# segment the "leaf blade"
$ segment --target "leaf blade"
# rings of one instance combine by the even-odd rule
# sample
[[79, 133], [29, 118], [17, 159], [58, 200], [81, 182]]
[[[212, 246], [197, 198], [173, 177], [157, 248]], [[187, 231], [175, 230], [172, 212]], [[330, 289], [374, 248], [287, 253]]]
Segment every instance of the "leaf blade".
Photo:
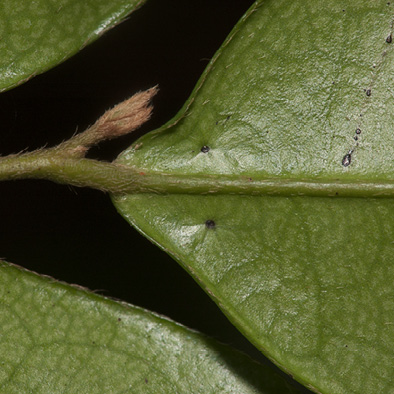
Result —
[[[354, 199], [350, 202], [344, 199], [304, 198], [233, 196], [167, 196], [164, 203], [162, 196], [141, 195], [123, 198], [121, 213], [141, 231], [181, 263], [210, 295], [235, 325], [261, 350], [271, 359], [297, 379], [322, 392], [339, 392], [352, 389], [356, 392], [381, 385], [390, 386], [392, 379], [390, 371], [392, 355], [389, 339], [393, 334], [390, 324], [394, 317], [388, 295], [392, 292], [390, 283], [394, 275], [391, 265], [393, 247], [385, 241], [394, 237], [394, 228], [384, 218], [393, 214], [392, 204], [387, 200]], [[206, 228], [205, 220], [215, 220], [216, 229]], [[190, 207], [198, 205], [198, 216]], [[360, 210], [368, 213], [359, 218]], [[368, 283], [368, 289], [361, 287], [362, 283]], [[364, 225], [369, 231], [359, 231]], [[379, 249], [385, 251], [377, 257]], [[380, 321], [377, 315], [385, 317]]]
[[[393, 49], [386, 40], [393, 27], [393, 11], [390, 3], [362, 1], [343, 3], [333, 0], [315, 2], [257, 1], [231, 34], [206, 71], [186, 105], [173, 121], [142, 138], [119, 158], [120, 162], [135, 167], [147, 175], [165, 176], [196, 177], [238, 176], [251, 180], [330, 182], [334, 185], [329, 195], [336, 195], [335, 184], [352, 183], [358, 187], [357, 193], [348, 195], [368, 196], [364, 184], [393, 183], [393, 136], [391, 131], [394, 118], [389, 106], [392, 102]], [[393, 384], [390, 322], [394, 319], [391, 285], [394, 275], [391, 265], [393, 229], [391, 199], [372, 199], [301, 197], [303, 190], [293, 190], [295, 197], [273, 197], [264, 194], [232, 196], [225, 193], [209, 196], [186, 194], [160, 195], [146, 194], [113, 197], [116, 207], [127, 220], [182, 264], [212, 297], [235, 325], [276, 363], [313, 389], [324, 393], [387, 391]], [[343, 165], [345, 155], [351, 155], [350, 165]], [[206, 226], [207, 221], [214, 221], [216, 226]]]
[[62, 62], [95, 40], [110, 28], [119, 23], [130, 13], [142, 5], [146, 0], [135, 0], [131, 1], [119, 0], [110, 2], [102, 1], [86, 1], [82, 3], [74, 0], [59, 0], [53, 1], [41, 0], [30, 4], [21, 0], [4, 0], [0, 6], [0, 34], [2, 38], [0, 46], [0, 92], [10, 89], [47, 70]]
[[2, 328], [0, 347], [3, 362], [0, 377], [1, 391], [9, 393], [36, 390], [41, 393], [60, 391], [65, 393], [110, 392], [155, 393], [160, 392], [207, 392], [212, 389], [217, 392], [273, 393], [297, 393], [282, 378], [252, 361], [245, 356], [204, 336], [140, 308], [106, 299], [82, 289], [56, 282], [2, 262], [0, 280], [2, 284], [0, 292], [1, 304], [0, 312]]

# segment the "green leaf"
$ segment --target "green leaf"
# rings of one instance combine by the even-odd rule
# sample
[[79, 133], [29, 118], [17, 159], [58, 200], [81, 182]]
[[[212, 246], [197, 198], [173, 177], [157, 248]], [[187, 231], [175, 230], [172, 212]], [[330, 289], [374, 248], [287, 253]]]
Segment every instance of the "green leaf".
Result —
[[169, 320], [133, 306], [108, 299], [79, 288], [60, 283], [46, 277], [42, 277], [7, 263], [0, 262], [0, 314], [1, 318], [0, 353], [0, 391], [7, 394], [32, 392], [41, 393], [202, 393], [263, 393], [270, 394], [299, 393], [268, 368], [255, 363], [246, 356]]
[[145, 0], [48, 0], [27, 1], [23, 0], [2, 0], [0, 4], [0, 92], [16, 86], [60, 63], [68, 58], [96, 39], [106, 31], [121, 21], [131, 12], [143, 4]]
[[183, 110], [165, 126], [143, 137], [119, 158], [119, 162], [135, 167], [144, 179], [161, 179], [162, 190], [168, 194], [146, 193], [114, 197], [114, 202], [120, 213], [140, 231], [180, 262], [212, 297], [235, 325], [274, 362], [312, 389], [324, 393], [394, 393], [394, 335], [394, 201], [379, 195], [394, 196], [394, 110], [394, 53], [392, 44], [394, 3], [368, 0], [349, 1], [329, 0], [303, 1], [265, 0], [256, 2], [236, 27], [210, 64]]

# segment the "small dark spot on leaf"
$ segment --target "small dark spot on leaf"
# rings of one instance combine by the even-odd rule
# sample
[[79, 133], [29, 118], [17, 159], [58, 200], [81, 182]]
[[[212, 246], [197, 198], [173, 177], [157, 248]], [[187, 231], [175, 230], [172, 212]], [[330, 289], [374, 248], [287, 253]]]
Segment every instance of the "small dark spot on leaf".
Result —
[[213, 229], [217, 226], [216, 225], [215, 221], [211, 220], [207, 220], [205, 223], [206, 228], [209, 229]]
[[122, 319], [120, 318], [119, 318], [117, 319], [119, 323]]
[[357, 141], [358, 141], [358, 136], [356, 136], [358, 135], [354, 136], [354, 140]]
[[351, 163], [351, 154], [350, 152], [344, 156], [342, 160], [342, 165], [345, 167], [349, 166]]
[[201, 149], [201, 152], [206, 153], [208, 153], [210, 150], [209, 146], [204, 145]]
[[338, 196], [340, 194], [337, 192], [335, 192], [335, 195]]
[[371, 96], [371, 89], [367, 89], [366, 92], [366, 94], [368, 97]]
[[229, 115], [226, 117], [226, 121], [228, 121], [231, 117], [231, 115]]
[[345, 9], [342, 9], [342, 12], [345, 12]]
[[391, 34], [386, 38], [386, 42], [388, 43], [392, 43], [392, 34]]
[[145, 383], [148, 384], [148, 380], [149, 379], [145, 378]]
[[216, 121], [216, 125], [220, 124], [219, 123], [219, 121]]

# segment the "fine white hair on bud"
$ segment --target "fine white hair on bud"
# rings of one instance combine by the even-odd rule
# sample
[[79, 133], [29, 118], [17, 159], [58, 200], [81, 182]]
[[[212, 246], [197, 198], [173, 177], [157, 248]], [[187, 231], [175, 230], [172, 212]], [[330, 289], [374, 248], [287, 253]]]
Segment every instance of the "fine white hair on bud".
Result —
[[152, 88], [135, 94], [128, 99], [118, 104], [104, 113], [93, 125], [83, 132], [76, 135], [69, 140], [60, 144], [56, 149], [61, 152], [68, 152], [65, 154], [77, 157], [84, 157], [90, 147], [103, 141], [119, 137], [130, 133], [149, 120], [153, 109], [151, 105], [151, 99], [158, 91], [158, 86]]
[[129, 133], [138, 128], [150, 118], [152, 111], [152, 107], [150, 104], [152, 97], [157, 93], [158, 89], [157, 87], [150, 88], [152, 89], [137, 93], [130, 98], [120, 103], [111, 109], [105, 112], [92, 127], [96, 136], [103, 140], [115, 138]]

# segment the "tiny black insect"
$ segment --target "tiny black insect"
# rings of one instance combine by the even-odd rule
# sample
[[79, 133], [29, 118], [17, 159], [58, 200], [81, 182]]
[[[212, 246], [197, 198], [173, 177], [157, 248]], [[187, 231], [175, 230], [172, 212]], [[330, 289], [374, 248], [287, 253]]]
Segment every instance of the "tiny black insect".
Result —
[[206, 153], [208, 153], [210, 150], [209, 146], [204, 145], [201, 149], [201, 152]]
[[211, 220], [207, 220], [205, 223], [206, 228], [210, 229], [214, 229], [216, 226], [216, 225], [215, 221]]

